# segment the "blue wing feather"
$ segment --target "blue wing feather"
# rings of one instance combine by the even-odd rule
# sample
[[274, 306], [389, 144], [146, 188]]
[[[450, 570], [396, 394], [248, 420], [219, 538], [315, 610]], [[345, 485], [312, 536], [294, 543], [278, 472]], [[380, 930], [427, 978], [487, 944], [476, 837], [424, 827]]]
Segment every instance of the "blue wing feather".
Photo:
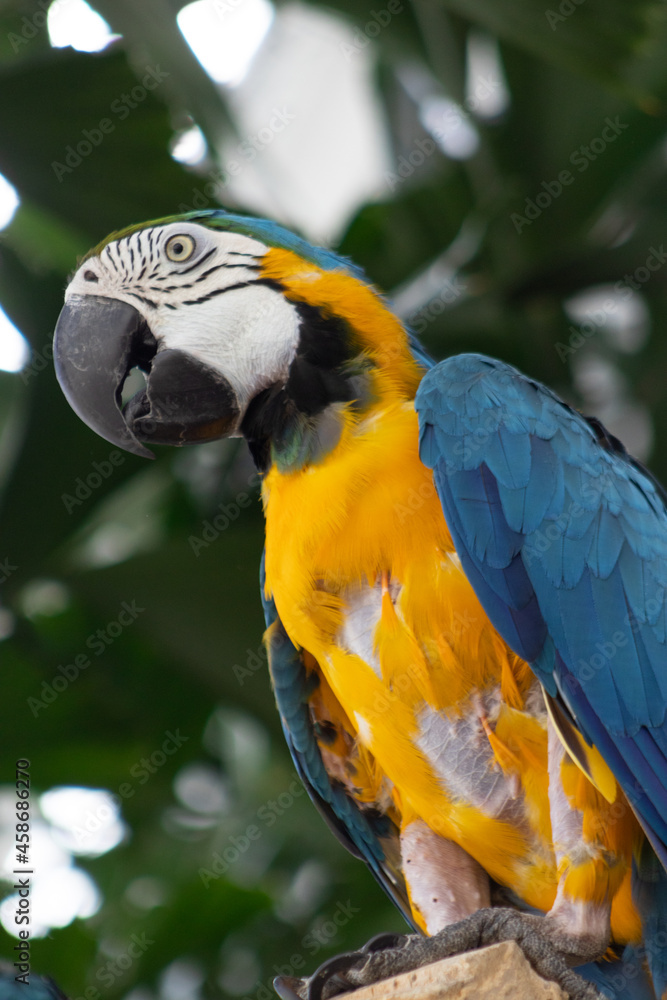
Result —
[[653, 854], [645, 847], [633, 865], [633, 897], [640, 913], [645, 931], [645, 948], [658, 996], [664, 996], [667, 989], [667, 893], [667, 872], [662, 868]]
[[667, 865], [667, 647], [665, 640], [667, 569], [667, 511], [651, 477], [595, 424], [584, 419], [549, 391], [505, 364], [476, 355], [464, 355], [444, 361], [426, 374], [415, 400], [420, 419], [420, 452], [424, 463], [432, 468], [444, 511], [465, 570], [494, 625], [518, 654], [527, 659], [552, 695], [558, 691], [586, 738], [595, 744], [616, 773], [663, 863]]

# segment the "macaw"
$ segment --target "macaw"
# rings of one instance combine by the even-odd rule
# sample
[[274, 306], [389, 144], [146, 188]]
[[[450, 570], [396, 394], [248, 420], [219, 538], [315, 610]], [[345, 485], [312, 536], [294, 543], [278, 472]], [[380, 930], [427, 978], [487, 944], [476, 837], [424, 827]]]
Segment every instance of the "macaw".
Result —
[[[325, 996], [455, 949], [515, 936], [536, 966], [578, 997], [667, 998], [667, 523], [665, 495], [654, 479], [595, 418], [585, 418], [544, 387], [501, 361], [470, 353], [435, 364], [357, 267], [329, 250], [317, 248], [271, 222], [210, 209], [150, 222], [113, 233], [83, 258], [67, 288], [53, 343], [57, 377], [73, 410], [99, 435], [137, 455], [153, 457], [146, 444], [181, 445], [244, 436], [261, 476], [267, 537], [260, 578], [271, 679], [287, 743], [308, 793], [344, 844], [363, 860], [418, 933], [402, 941], [385, 939], [319, 973], [309, 984], [278, 982], [283, 996]], [[145, 372], [146, 386], [122, 407], [120, 391], [131, 368]]]

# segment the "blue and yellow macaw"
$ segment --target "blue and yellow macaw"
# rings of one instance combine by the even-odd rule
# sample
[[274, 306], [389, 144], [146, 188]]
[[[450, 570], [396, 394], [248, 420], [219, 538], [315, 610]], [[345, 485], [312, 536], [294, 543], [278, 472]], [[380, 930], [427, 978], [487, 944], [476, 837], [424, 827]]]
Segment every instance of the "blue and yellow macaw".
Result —
[[[416, 930], [451, 950], [451, 928], [473, 927], [479, 941], [516, 934], [529, 954], [546, 950], [615, 1000], [667, 998], [667, 518], [664, 494], [654, 480], [595, 419], [586, 419], [540, 385], [502, 362], [470, 353], [434, 363], [358, 269], [330, 251], [315, 248], [274, 223], [213, 210], [149, 222], [112, 234], [83, 259], [68, 287], [55, 338], [56, 372], [70, 404], [89, 426], [117, 446], [150, 457], [146, 444], [181, 445], [243, 435], [261, 475], [267, 538], [261, 576], [271, 677], [286, 738], [296, 766], [314, 802], [348, 848], [364, 860]], [[146, 386], [121, 409], [120, 392], [128, 372], [137, 366], [145, 372]], [[573, 995], [597, 995], [567, 970]], [[366, 981], [351, 969], [346, 984]]]

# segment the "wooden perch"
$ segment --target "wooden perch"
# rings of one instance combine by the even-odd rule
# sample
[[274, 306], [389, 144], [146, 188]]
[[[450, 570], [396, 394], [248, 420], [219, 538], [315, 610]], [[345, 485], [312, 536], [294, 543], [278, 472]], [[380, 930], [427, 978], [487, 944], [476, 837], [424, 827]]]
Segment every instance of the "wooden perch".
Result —
[[534, 971], [515, 942], [508, 941], [446, 959], [345, 995], [348, 1000], [567, 1000], [567, 996], [556, 983], [544, 980]]

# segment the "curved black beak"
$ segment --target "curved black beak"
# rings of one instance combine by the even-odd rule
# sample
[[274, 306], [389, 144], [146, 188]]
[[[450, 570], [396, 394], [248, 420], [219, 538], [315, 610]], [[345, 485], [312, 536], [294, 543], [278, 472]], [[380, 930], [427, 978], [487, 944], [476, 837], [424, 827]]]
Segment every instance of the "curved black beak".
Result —
[[127, 425], [121, 411], [121, 391], [128, 373], [138, 362], [137, 356], [143, 353], [147, 362], [158, 346], [137, 310], [128, 304], [111, 298], [89, 295], [72, 295], [64, 305], [57, 323], [54, 338], [54, 362], [57, 378], [70, 405], [81, 419], [98, 434], [115, 445], [140, 456], [154, 458], [153, 454], [141, 444]]
[[[223, 376], [183, 350], [161, 348], [140, 313], [131, 305], [111, 298], [91, 295], [71, 295], [59, 316], [54, 339], [54, 361], [57, 376], [68, 402], [86, 424], [111, 443], [143, 457], [155, 457], [141, 442], [175, 445], [205, 442], [223, 437], [235, 428], [239, 415], [239, 408], [232, 387]], [[146, 388], [138, 393], [122, 408], [121, 393], [127, 375], [136, 366], [147, 374]]]

